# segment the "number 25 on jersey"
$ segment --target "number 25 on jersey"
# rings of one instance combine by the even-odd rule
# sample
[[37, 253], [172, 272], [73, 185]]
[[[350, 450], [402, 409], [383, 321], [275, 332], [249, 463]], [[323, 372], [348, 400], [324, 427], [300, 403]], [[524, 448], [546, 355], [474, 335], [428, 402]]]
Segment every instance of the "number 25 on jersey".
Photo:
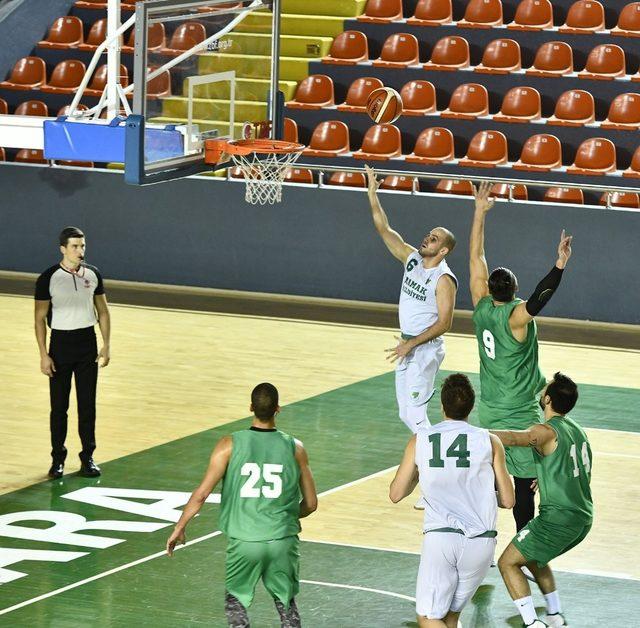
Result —
[[[269, 499], [274, 499], [278, 497], [282, 494], [282, 481], [281, 474], [283, 470], [283, 465], [279, 464], [264, 464], [262, 467], [256, 463], [248, 462], [241, 467], [241, 476], [249, 476], [241, 488], [240, 493], [240, 498], [256, 498], [263, 497]], [[262, 477], [263, 485], [259, 488], [256, 486]]]

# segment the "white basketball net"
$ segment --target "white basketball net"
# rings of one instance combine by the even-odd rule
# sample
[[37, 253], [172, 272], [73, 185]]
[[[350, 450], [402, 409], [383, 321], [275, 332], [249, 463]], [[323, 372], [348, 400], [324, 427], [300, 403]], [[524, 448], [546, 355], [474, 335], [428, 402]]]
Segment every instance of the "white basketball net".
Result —
[[288, 169], [298, 158], [302, 151], [295, 151], [284, 153], [259, 153], [253, 152], [246, 155], [231, 155], [235, 165], [241, 169], [245, 179], [246, 185], [245, 199], [247, 203], [265, 205], [280, 202], [282, 198], [282, 185]]

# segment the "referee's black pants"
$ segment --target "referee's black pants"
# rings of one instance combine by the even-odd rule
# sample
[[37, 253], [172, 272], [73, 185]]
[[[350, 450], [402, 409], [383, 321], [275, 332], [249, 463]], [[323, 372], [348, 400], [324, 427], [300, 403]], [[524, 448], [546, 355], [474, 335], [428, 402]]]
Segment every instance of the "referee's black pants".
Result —
[[96, 361], [97, 355], [97, 345], [94, 327], [67, 331], [52, 330], [49, 352], [56, 370], [50, 381], [50, 400], [51, 404], [50, 423], [52, 449], [51, 454], [53, 461], [62, 463], [66, 460], [67, 450], [64, 445], [66, 439], [69, 402], [72, 377], [75, 377], [78, 417], [78, 427], [82, 448], [80, 455], [81, 461], [85, 462], [92, 458], [95, 447], [96, 396], [98, 365]]

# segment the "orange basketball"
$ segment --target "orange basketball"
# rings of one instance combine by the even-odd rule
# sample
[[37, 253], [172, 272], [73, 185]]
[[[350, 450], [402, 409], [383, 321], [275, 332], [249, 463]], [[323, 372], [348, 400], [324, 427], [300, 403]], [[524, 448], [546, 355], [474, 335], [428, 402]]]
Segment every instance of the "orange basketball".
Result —
[[366, 107], [367, 112], [373, 121], [377, 124], [394, 122], [402, 113], [403, 108], [400, 95], [396, 90], [386, 87], [374, 89], [369, 96]]

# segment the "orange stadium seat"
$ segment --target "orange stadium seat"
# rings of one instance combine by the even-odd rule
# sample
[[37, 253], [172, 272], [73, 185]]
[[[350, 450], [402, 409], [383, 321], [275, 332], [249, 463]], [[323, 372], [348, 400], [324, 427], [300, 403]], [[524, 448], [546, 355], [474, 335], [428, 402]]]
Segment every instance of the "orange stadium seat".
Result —
[[[71, 108], [71, 105], [66, 105], [61, 108], [57, 111], [56, 117], [64, 116], [68, 116]], [[76, 109], [78, 111], [84, 111], [89, 110], [87, 106], [83, 104], [79, 104]]]
[[352, 156], [356, 159], [366, 160], [383, 161], [401, 155], [402, 151], [401, 146], [401, 134], [399, 129], [392, 124], [378, 124], [369, 128], [365, 134], [362, 144], [361, 149], [353, 152]]
[[640, 94], [636, 93], [624, 93], [615, 97], [610, 106], [607, 118], [601, 124], [601, 128], [608, 129], [633, 130], [640, 129]]
[[452, 23], [452, 4], [451, 0], [419, 0], [414, 12], [414, 16], [406, 20], [407, 24], [422, 26], [434, 26]]
[[349, 132], [347, 125], [343, 122], [334, 120], [319, 123], [314, 130], [308, 147], [303, 152], [304, 156], [321, 157], [333, 157], [350, 151]]
[[640, 2], [633, 2], [626, 5], [619, 14], [618, 23], [610, 32], [610, 35], [628, 37], [640, 37]]
[[498, 39], [489, 43], [486, 47], [480, 64], [474, 67], [475, 72], [495, 74], [508, 74], [521, 69], [521, 53], [519, 43], [512, 39]]
[[0, 115], [4, 115], [8, 114], [8, 105], [7, 101], [1, 98], [0, 99]]
[[517, 170], [547, 172], [562, 166], [562, 153], [560, 140], [556, 136], [547, 134], [537, 134], [527, 139], [522, 149], [520, 159], [511, 166]]
[[599, 201], [600, 205], [612, 207], [618, 207], [634, 209], [640, 209], [640, 196], [634, 192], [605, 192], [601, 197]]
[[388, 37], [385, 41], [379, 58], [373, 61], [373, 66], [377, 67], [396, 68], [403, 68], [419, 64], [419, 51], [418, 40], [414, 35], [405, 33], [394, 33]]
[[517, 7], [513, 22], [507, 25], [507, 29], [534, 31], [549, 29], [553, 27], [553, 8], [550, 0], [522, 0]]
[[445, 118], [474, 119], [478, 117], [488, 115], [489, 111], [489, 102], [487, 89], [482, 85], [475, 83], [469, 83], [458, 86], [454, 91], [451, 96], [448, 108], [441, 112], [441, 116]]
[[403, 116], [422, 116], [426, 114], [436, 112], [436, 95], [434, 86], [431, 82], [422, 80], [415, 80], [407, 82], [401, 89], [400, 94], [403, 105]]
[[595, 122], [595, 104], [593, 96], [590, 92], [582, 90], [568, 90], [559, 97], [555, 107], [554, 114], [547, 119], [547, 124], [559, 126], [581, 126]]
[[290, 118], [284, 117], [284, 126], [283, 137], [284, 141], [295, 143], [298, 143], [298, 127], [296, 121]]
[[579, 0], [570, 6], [565, 24], [559, 27], [558, 32], [580, 34], [597, 32], [605, 29], [605, 17], [604, 8], [601, 3], [596, 0]]
[[2, 147], [0, 147], [0, 162], [5, 162], [6, 160], [6, 156], [5, 149]]
[[0, 88], [12, 90], [22, 90], [27, 91], [38, 88], [46, 82], [46, 65], [43, 59], [36, 57], [24, 57], [17, 61], [12, 70], [9, 79], [0, 83]]
[[56, 19], [50, 29], [46, 39], [38, 42], [38, 46], [42, 48], [57, 49], [70, 49], [77, 46], [83, 42], [83, 23], [78, 17], [72, 16], [64, 16]]
[[48, 160], [45, 160], [43, 150], [35, 149], [20, 149], [16, 155], [14, 161], [20, 163], [48, 164]]
[[489, 195], [496, 198], [504, 198], [518, 200], [528, 200], [528, 191], [526, 186], [517, 184], [513, 186], [505, 183], [493, 184]]
[[91, 9], [107, 9], [108, 5], [107, 0], [77, 0], [74, 5], [74, 6], [78, 8]]
[[543, 201], [547, 202], [560, 203], [581, 204], [584, 204], [584, 195], [582, 190], [578, 188], [552, 187], [546, 190]]
[[54, 160], [54, 165], [69, 166], [85, 168], [94, 168], [94, 162], [90, 161], [84, 161], [62, 160]]
[[619, 46], [611, 44], [597, 45], [589, 54], [586, 63], [585, 69], [578, 73], [578, 78], [584, 79], [609, 80], [626, 75], [626, 63], [624, 50]]
[[475, 134], [471, 140], [465, 157], [459, 160], [459, 166], [486, 168], [491, 168], [502, 164], [506, 164], [508, 160], [508, 150], [506, 137], [500, 132], [492, 130], [484, 130]]
[[416, 178], [397, 175], [390, 175], [385, 177], [380, 186], [381, 189], [403, 191], [410, 192], [417, 188], [417, 180]]
[[239, 179], [244, 179], [244, 174], [241, 167], [237, 166], [233, 167], [228, 169], [228, 175], [230, 178]]
[[59, 62], [55, 67], [47, 84], [41, 86], [41, 91], [54, 94], [70, 94], [75, 92], [82, 81], [86, 70], [85, 64], [78, 60], [69, 59]]
[[162, 54], [173, 55], [177, 56], [183, 52], [192, 48], [205, 40], [207, 36], [205, 26], [201, 22], [190, 21], [179, 25], [174, 32], [168, 45], [161, 50]]
[[410, 163], [427, 164], [438, 164], [455, 159], [454, 148], [454, 138], [452, 133], [449, 129], [441, 127], [432, 127], [423, 130], [418, 137], [413, 151], [410, 155], [406, 156], [405, 161]]
[[499, 113], [493, 115], [493, 120], [501, 122], [516, 123], [524, 123], [541, 118], [541, 98], [539, 93], [535, 88], [524, 86], [511, 88], [504, 97]]
[[640, 146], [635, 151], [630, 164], [629, 168], [623, 171], [623, 176], [630, 178], [640, 178]]
[[457, 36], [448, 36], [439, 40], [435, 45], [432, 52], [430, 60], [423, 66], [425, 70], [452, 71], [470, 67], [470, 55], [468, 42], [465, 38]]
[[357, 21], [373, 23], [387, 23], [403, 19], [403, 13], [402, 0], [368, 0], [364, 15], [358, 16]]
[[45, 117], [49, 116], [48, 107], [45, 102], [38, 100], [30, 100], [21, 103], [17, 106], [14, 112], [14, 115], [27, 115]]
[[328, 76], [319, 74], [315, 74], [307, 77], [300, 82], [297, 88], [294, 100], [286, 103], [286, 107], [294, 109], [320, 109], [324, 107], [335, 105], [334, 94], [334, 86], [332, 78]]
[[[147, 34], [147, 50], [152, 52], [160, 50], [165, 47], [166, 39], [164, 23], [158, 23], [149, 24]], [[130, 34], [126, 45], [122, 46], [122, 53], [133, 53], [135, 48], [135, 27]]]
[[285, 176], [285, 182], [289, 183], [308, 184], [314, 184], [312, 171], [310, 169], [294, 167], [287, 169]]
[[468, 196], [473, 196], [473, 186], [471, 181], [459, 180], [449, 180], [448, 179], [439, 181], [435, 188], [435, 192], [438, 193]]
[[103, 43], [106, 38], [107, 30], [107, 18], [101, 18], [94, 22], [91, 27], [89, 33], [85, 42], [78, 45], [78, 49], [84, 51], [95, 51], [99, 45]]
[[[93, 76], [89, 85], [85, 90], [84, 95], [91, 96], [100, 97], [105, 89], [107, 82], [108, 67], [107, 64], [103, 64], [102, 66], [98, 67]], [[121, 64], [119, 78], [120, 83], [124, 88], [129, 84], [128, 71], [125, 65]]]
[[616, 148], [612, 141], [606, 138], [588, 138], [581, 143], [577, 150], [575, 160], [573, 164], [567, 168], [567, 173], [571, 174], [586, 175], [602, 175], [616, 171]]
[[[165, 70], [151, 80], [147, 82], [146, 93], [147, 98], [152, 99], [156, 99], [168, 96], [170, 96], [172, 92], [171, 79], [171, 75], [169, 70]], [[149, 73], [157, 68], [148, 68]]]
[[538, 49], [536, 53], [532, 68], [526, 70], [526, 74], [535, 76], [552, 77], [573, 73], [573, 60], [572, 49], [568, 43], [560, 41], [554, 41], [542, 44]]
[[337, 186], [344, 186], [364, 188], [367, 187], [365, 176], [363, 173], [345, 172], [334, 172], [327, 182], [328, 185]]
[[345, 103], [338, 105], [337, 109], [341, 111], [360, 112], [365, 112], [367, 102], [371, 92], [378, 88], [383, 87], [383, 83], [380, 79], [371, 77], [360, 77], [352, 82], [348, 90]]
[[355, 65], [360, 62], [368, 60], [368, 41], [366, 35], [359, 31], [348, 30], [338, 35], [333, 42], [328, 56], [324, 57], [321, 61], [324, 63], [342, 65]]
[[457, 27], [470, 28], [489, 28], [503, 25], [503, 13], [501, 0], [470, 0], [466, 8], [463, 19], [457, 22]]

